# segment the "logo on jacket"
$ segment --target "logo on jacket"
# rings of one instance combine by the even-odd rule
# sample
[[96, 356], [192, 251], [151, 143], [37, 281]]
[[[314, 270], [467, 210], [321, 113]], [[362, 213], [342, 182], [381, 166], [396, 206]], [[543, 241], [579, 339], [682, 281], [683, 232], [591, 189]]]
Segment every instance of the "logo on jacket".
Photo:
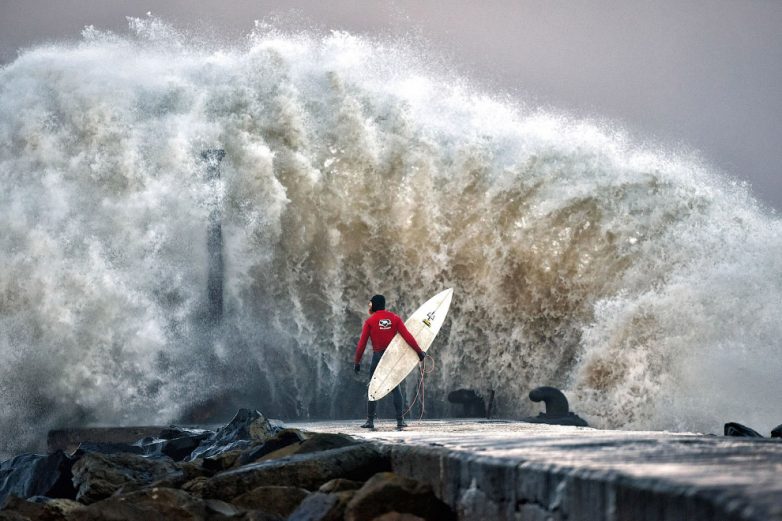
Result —
[[431, 328], [431, 323], [435, 318], [435, 312], [433, 311], [431, 312], [430, 312], [426, 315], [426, 319], [423, 320], [423, 322], [426, 326]]
[[389, 319], [382, 319], [378, 322], [380, 330], [387, 330], [391, 329], [392, 321]]

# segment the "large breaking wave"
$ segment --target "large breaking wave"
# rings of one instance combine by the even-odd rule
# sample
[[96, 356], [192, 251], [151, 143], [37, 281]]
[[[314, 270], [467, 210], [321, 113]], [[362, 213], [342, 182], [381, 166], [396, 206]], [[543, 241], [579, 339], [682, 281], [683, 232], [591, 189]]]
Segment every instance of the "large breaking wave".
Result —
[[[494, 99], [447, 75], [434, 72], [405, 45], [336, 33], [329, 35], [287, 34], [262, 26], [240, 46], [227, 48], [195, 43], [158, 20], [132, 20], [128, 36], [87, 29], [80, 43], [51, 45], [27, 51], [0, 72], [0, 412], [7, 452], [36, 445], [51, 426], [92, 423], [160, 423], [186, 417], [196, 421], [241, 402], [285, 418], [360, 416], [365, 388], [352, 375], [351, 358], [369, 295], [383, 291], [401, 316], [444, 287], [456, 288], [452, 314], [433, 349], [439, 368], [427, 382], [428, 410], [447, 415], [446, 392], [459, 387], [496, 390], [496, 414], [518, 418], [536, 411], [525, 395], [539, 384], [565, 387], [575, 410], [596, 426], [619, 428], [717, 430], [722, 422], [735, 419], [765, 431], [780, 421], [782, 306], [782, 228], [777, 217], [760, 209], [744, 187], [712, 172], [696, 158], [636, 144], [616, 129]], [[208, 220], [215, 199], [223, 216], [225, 317], [218, 327], [205, 320]], [[214, 147], [226, 150], [220, 183], [205, 181], [201, 152]]]

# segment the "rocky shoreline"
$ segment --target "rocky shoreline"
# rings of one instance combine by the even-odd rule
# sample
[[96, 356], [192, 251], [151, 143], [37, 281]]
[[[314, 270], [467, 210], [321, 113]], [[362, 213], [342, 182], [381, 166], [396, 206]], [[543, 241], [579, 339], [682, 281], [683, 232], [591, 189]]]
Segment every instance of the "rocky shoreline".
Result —
[[257, 411], [242, 409], [228, 424], [214, 431], [172, 427], [131, 444], [111, 443], [82, 443], [71, 455], [60, 451], [47, 455], [22, 455], [0, 464], [0, 521], [137, 520], [141, 521], [172, 520], [302, 521], [441, 520], [456, 519], [455, 513], [435, 495], [430, 485], [392, 473], [390, 455], [373, 443], [334, 433], [311, 433], [276, 425]]

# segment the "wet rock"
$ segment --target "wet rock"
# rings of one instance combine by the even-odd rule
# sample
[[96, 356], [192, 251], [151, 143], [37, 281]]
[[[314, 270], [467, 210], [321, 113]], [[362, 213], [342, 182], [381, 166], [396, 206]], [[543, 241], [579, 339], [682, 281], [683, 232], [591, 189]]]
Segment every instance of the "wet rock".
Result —
[[12, 495], [8, 497], [0, 513], [0, 519], [38, 520], [65, 521], [65, 516], [59, 511], [54, 511], [42, 504], [29, 501]]
[[159, 431], [160, 427], [95, 427], [93, 428], [69, 428], [49, 430], [47, 437], [47, 449], [50, 454], [60, 449], [67, 453], [74, 452], [82, 442], [97, 442], [111, 444], [132, 444], [141, 438], [156, 437]]
[[358, 444], [351, 446], [293, 456], [250, 464], [239, 468], [221, 473], [207, 480], [204, 484], [202, 493], [204, 497], [230, 500], [259, 486], [292, 486], [314, 490], [326, 482], [336, 478], [363, 480], [378, 472], [391, 469], [388, 456], [383, 456], [370, 444]]
[[204, 432], [196, 434], [187, 435], [165, 440], [158, 441], [144, 446], [145, 454], [161, 454], [169, 457], [175, 461], [182, 461], [189, 457], [191, 453], [213, 434], [209, 432]]
[[148, 457], [168, 457], [176, 461], [183, 460], [211, 434], [206, 432], [189, 436], [184, 436], [167, 440], [147, 437], [140, 440], [133, 444], [93, 442], [82, 442], [74, 453], [75, 457], [87, 453], [114, 454], [122, 453], [144, 455]]
[[60, 498], [75, 498], [75, 490], [71, 482], [71, 476], [73, 460], [61, 451], [48, 455], [24, 454], [10, 460], [0, 463], [0, 504], [10, 495], [26, 498], [38, 495]]
[[214, 473], [209, 469], [204, 467], [205, 460], [198, 459], [193, 461], [183, 462], [177, 462], [176, 466], [182, 474], [186, 481], [202, 476], [211, 477]]
[[266, 455], [290, 445], [296, 443], [304, 441], [306, 438], [305, 434], [298, 430], [294, 429], [283, 429], [260, 445], [249, 450], [243, 452], [236, 464], [243, 465], [254, 462]]
[[393, 512], [389, 512], [373, 519], [372, 521], [428, 521], [421, 517], [412, 514], [406, 513]]
[[741, 424], [733, 422], [729, 422], [724, 425], [724, 435], [727, 436], [740, 437], [763, 438], [763, 436], [754, 430]]
[[285, 517], [289, 516], [309, 494], [309, 491], [298, 487], [282, 486], [262, 486], [256, 488], [233, 499], [231, 503], [249, 510], [261, 510], [265, 512], [276, 514]]
[[288, 517], [288, 521], [341, 521], [348, 503], [355, 494], [354, 490], [331, 494], [320, 492], [313, 493], [306, 497], [294, 512]]
[[207, 440], [191, 453], [191, 456], [186, 459], [207, 458], [213, 458], [226, 453], [236, 452], [237, 454], [251, 448], [256, 444], [249, 440], [238, 440], [230, 443], [213, 445]]
[[230, 450], [214, 456], [210, 456], [203, 458], [202, 466], [207, 471], [214, 473], [220, 472], [237, 466], [238, 460], [244, 452], [241, 450]]
[[122, 453], [143, 455], [146, 451], [141, 446], [123, 443], [86, 442], [81, 442], [73, 455], [75, 458], [87, 453], [110, 454], [118, 454]]
[[127, 485], [123, 485], [122, 490], [128, 492], [132, 489], [134, 490], [145, 486], [165, 488], [181, 488], [187, 483], [199, 477], [207, 477], [214, 474], [205, 470], [200, 466], [201, 460], [196, 460], [198, 464], [190, 462], [182, 463], [176, 463], [177, 471], [169, 474], [158, 480], [153, 481], [150, 485], [145, 485], [136, 483]]
[[377, 474], [367, 481], [362, 488], [358, 490], [348, 504], [345, 513], [345, 521], [358, 521], [371, 520], [389, 512], [409, 513], [427, 519], [447, 520], [456, 519], [454, 512], [444, 503], [435, 496], [430, 486], [417, 481], [405, 478], [390, 472], [383, 472]]
[[336, 478], [323, 484], [318, 490], [319, 492], [328, 493], [334, 493], [353, 490], [356, 490], [362, 487], [364, 483], [359, 481], [349, 480], [340, 478]]
[[256, 410], [244, 409], [240, 409], [234, 417], [228, 424], [216, 431], [214, 441], [217, 442], [231, 442], [235, 440], [244, 440], [265, 441], [275, 435], [277, 430], [265, 416]]
[[238, 508], [220, 501], [206, 501], [193, 497], [184, 491], [165, 488], [152, 488], [111, 497], [92, 504], [79, 511], [77, 519], [81, 521], [106, 521], [111, 520], [134, 521], [172, 521], [213, 520], [233, 518], [241, 512]]
[[135, 454], [102, 454], [90, 453], [82, 456], [73, 466], [73, 484], [77, 490], [76, 499], [82, 503], [88, 504], [110, 496], [121, 488], [129, 486], [141, 486], [150, 484], [177, 472], [177, 468], [173, 461], [167, 458], [149, 459]]
[[205, 436], [206, 437], [214, 436], [214, 431], [202, 429], [196, 429], [180, 427], [172, 425], [167, 428], [161, 430], [158, 436], [159, 439], [166, 440], [171, 440], [183, 437]]
[[231, 521], [287, 521], [283, 517], [273, 514], [260, 511], [249, 511], [238, 517], [231, 518]]
[[223, 501], [211, 499], [204, 500], [204, 502], [207, 512], [221, 515], [227, 517], [233, 517], [242, 512], [243, 511], [234, 505]]
[[780, 424], [771, 431], [771, 437], [774, 438], [782, 438], [782, 424]]
[[0, 511], [0, 521], [31, 521], [31, 518], [18, 513], [13, 511]]
[[7, 518], [0, 515], [0, 519], [20, 519], [40, 521], [64, 521], [75, 518], [69, 516], [74, 511], [84, 507], [81, 504], [71, 500], [59, 498], [55, 499], [38, 496], [33, 499], [26, 500], [11, 495], [7, 500], [0, 514], [6, 514]]
[[195, 496], [199, 497], [203, 497], [203, 493], [209, 478], [205, 477], [198, 477], [189, 481], [182, 485], [181, 489]]
[[82, 504], [70, 499], [60, 498], [51, 498], [44, 496], [34, 496], [27, 501], [44, 505], [51, 513], [58, 513], [67, 516], [71, 511], [82, 508]]
[[541, 423], [553, 425], [559, 425], [580, 426], [587, 427], [588, 423], [583, 419], [569, 410], [569, 405], [566, 397], [558, 388], [546, 386], [533, 389], [529, 394], [529, 398], [534, 402], [538, 402], [542, 401], [545, 403], [546, 411], [534, 417], [526, 417], [521, 420], [531, 423]]
[[448, 394], [447, 398], [450, 403], [461, 404], [463, 408], [462, 414], [457, 417], [471, 418], [486, 416], [487, 413], [485, 401], [477, 392], [471, 389], [458, 389]]
[[307, 438], [302, 441], [290, 444], [273, 452], [267, 454], [259, 460], [263, 461], [288, 456], [295, 454], [303, 454], [316, 452], [354, 445], [360, 442], [349, 436], [341, 434], [322, 433], [318, 433]]
[[188, 459], [213, 456], [233, 450], [245, 449], [255, 442], [264, 442], [274, 436], [279, 429], [274, 427], [269, 420], [258, 411], [247, 409], [240, 409], [232, 420], [226, 425], [204, 440], [200, 444], [191, 454]]

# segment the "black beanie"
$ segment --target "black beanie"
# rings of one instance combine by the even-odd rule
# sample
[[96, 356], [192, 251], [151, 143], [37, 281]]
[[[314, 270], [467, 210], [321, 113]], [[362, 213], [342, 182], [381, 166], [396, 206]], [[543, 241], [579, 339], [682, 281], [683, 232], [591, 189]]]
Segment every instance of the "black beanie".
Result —
[[377, 311], [385, 309], [385, 297], [382, 295], [375, 295], [370, 299], [372, 306], [372, 311]]

